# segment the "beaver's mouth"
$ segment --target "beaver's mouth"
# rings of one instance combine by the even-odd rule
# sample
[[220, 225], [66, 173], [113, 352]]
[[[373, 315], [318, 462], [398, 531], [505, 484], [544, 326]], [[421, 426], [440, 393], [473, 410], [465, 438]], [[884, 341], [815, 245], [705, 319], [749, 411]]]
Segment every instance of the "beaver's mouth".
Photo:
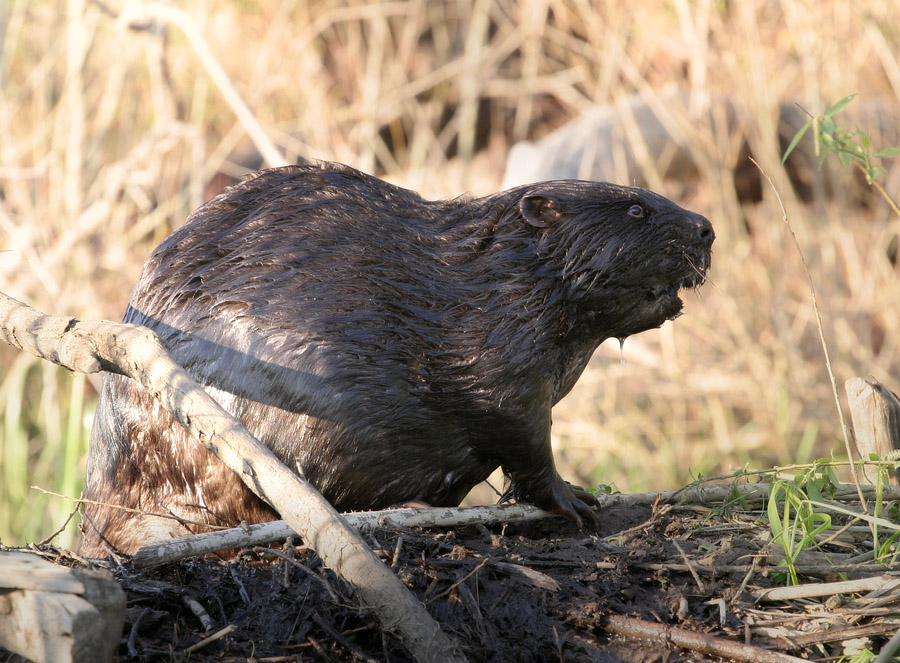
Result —
[[672, 311], [666, 317], [670, 320], [674, 320], [682, 314], [681, 308], [683, 303], [679, 296], [680, 291], [684, 289], [695, 289], [701, 286], [706, 280], [706, 271], [709, 265], [709, 258], [704, 258], [699, 265], [691, 268], [678, 279], [669, 281], [664, 284], [655, 284], [646, 291], [647, 300], [659, 304], [661, 309]]
[[607, 338], [612, 337], [621, 339], [651, 329], [659, 327], [669, 320], [674, 320], [680, 316], [684, 305], [678, 294], [684, 289], [698, 289], [707, 279], [707, 271], [711, 265], [709, 251], [680, 252], [676, 255], [663, 257], [653, 261], [653, 271], [636, 269], [625, 278], [621, 275], [605, 288], [597, 288], [597, 295], [582, 310], [588, 313], [588, 324], [593, 325], [598, 336]]

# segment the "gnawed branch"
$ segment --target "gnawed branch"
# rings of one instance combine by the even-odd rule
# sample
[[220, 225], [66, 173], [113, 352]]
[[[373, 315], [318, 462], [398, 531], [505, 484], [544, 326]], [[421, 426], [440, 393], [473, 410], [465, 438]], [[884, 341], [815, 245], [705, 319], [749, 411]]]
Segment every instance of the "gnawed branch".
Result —
[[[559, 516], [526, 504], [511, 504], [448, 508], [411, 508], [343, 514], [346, 521], [355, 529], [374, 528], [381, 526], [415, 527], [419, 526], [454, 527], [477, 524], [487, 525], [502, 522], [513, 522]], [[197, 555], [203, 555], [233, 548], [248, 547], [276, 542], [297, 534], [283, 519], [244, 527], [226, 528], [210, 532], [179, 537], [149, 544], [140, 548], [134, 556], [134, 564], [140, 568], [152, 567]], [[770, 484], [733, 484], [699, 484], [673, 491], [630, 494], [596, 495], [601, 510], [617, 506], [644, 507], [656, 504], [699, 504], [717, 506], [736, 501], [749, 505], [761, 505], [769, 496]], [[837, 487], [832, 499], [836, 501], [857, 501], [858, 497], [855, 485], [844, 484]], [[886, 488], [881, 499], [900, 499], [900, 488]], [[874, 498], [875, 490], [870, 486], [863, 486], [865, 497]]]

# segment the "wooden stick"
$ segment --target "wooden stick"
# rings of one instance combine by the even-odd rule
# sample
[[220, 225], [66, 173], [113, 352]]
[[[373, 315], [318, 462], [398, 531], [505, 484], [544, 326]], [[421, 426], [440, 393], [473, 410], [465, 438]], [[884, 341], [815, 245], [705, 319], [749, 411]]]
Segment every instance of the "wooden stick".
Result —
[[230, 624], [198, 642], [184, 649], [184, 654], [190, 654], [218, 640], [235, 631], [237, 627]]
[[126, 597], [121, 587], [109, 574], [65, 568], [29, 552], [0, 550], [0, 652], [8, 650], [36, 663], [106, 663], [112, 661], [119, 644], [125, 617]]
[[892, 589], [900, 585], [900, 579], [893, 576], [875, 576], [860, 579], [829, 583], [818, 583], [792, 586], [788, 587], [775, 587], [754, 591], [753, 596], [760, 601], [776, 601], [836, 595], [841, 594], [872, 591], [885, 588]]
[[[342, 514], [347, 523], [356, 530], [394, 525], [402, 527], [433, 526], [438, 527], [456, 527], [464, 525], [529, 520], [554, 516], [531, 505], [511, 504], [511, 505], [450, 508], [411, 508]], [[152, 567], [197, 555], [203, 555], [229, 549], [261, 545], [283, 540], [297, 534], [284, 520], [270, 522], [179, 537], [148, 544], [138, 549], [133, 558], [135, 566], [139, 568]]]
[[735, 642], [719, 637], [672, 627], [635, 618], [610, 615], [604, 627], [607, 631], [622, 636], [655, 642], [668, 647], [678, 647], [736, 661], [756, 663], [800, 663], [803, 659], [753, 646]]
[[398, 634], [418, 661], [465, 661], [456, 642], [447, 635], [391, 571], [375, 555], [360, 536], [309, 483], [283, 465], [275, 455], [248, 432], [173, 361], [159, 338], [149, 329], [132, 325], [103, 322], [85, 322], [72, 318], [47, 316], [0, 292], [0, 338], [15, 347], [73, 370], [87, 373], [105, 370], [137, 379], [202, 444], [234, 471], [254, 493], [271, 505], [320, 557], [353, 588], [363, 604], [377, 615], [384, 629]]
[[[808, 633], [792, 634], [786, 638], [790, 643], [799, 649], [826, 643], [843, 642], [860, 638], [876, 637], [895, 632], [897, 628], [897, 621], [884, 621], [871, 623], [860, 626], [853, 626], [847, 627], [835, 626], [826, 630], [821, 630]], [[776, 638], [771, 641], [773, 647], [784, 646], [784, 639]]]
[[881, 650], [873, 663], [889, 663], [892, 659], [894, 654], [900, 647], [900, 631], [899, 629], [890, 640]]
[[[533, 506], [521, 504], [449, 508], [414, 508], [342, 514], [350, 526], [358, 529], [392, 524], [404, 527], [455, 527], [464, 525], [531, 520], [556, 516]], [[151, 543], [140, 548], [134, 555], [134, 563], [138, 568], [152, 567], [188, 557], [213, 553], [223, 550], [266, 544], [286, 539], [297, 534], [284, 520], [225, 529]], [[729, 484], [706, 484], [660, 493], [596, 495], [601, 509], [616, 506], [638, 507], [652, 505], [658, 500], [662, 503], [720, 504], [737, 496], [750, 503], [763, 501], [768, 495], [768, 484], [737, 485]], [[849, 483], [836, 488], [835, 500], [857, 500], [856, 488]], [[900, 499], [900, 487], [885, 490], [884, 499]], [[874, 488], [863, 486], [863, 492], [874, 494]]]
[[[871, 453], [881, 458], [895, 458], [900, 448], [900, 398], [881, 384], [877, 380], [854, 377], [845, 381], [845, 390], [848, 398], [856, 445], [860, 458], [866, 461]], [[876, 469], [866, 466], [863, 471], [867, 481], [874, 485], [878, 479]], [[900, 470], [887, 470], [889, 482], [892, 486], [900, 484]]]

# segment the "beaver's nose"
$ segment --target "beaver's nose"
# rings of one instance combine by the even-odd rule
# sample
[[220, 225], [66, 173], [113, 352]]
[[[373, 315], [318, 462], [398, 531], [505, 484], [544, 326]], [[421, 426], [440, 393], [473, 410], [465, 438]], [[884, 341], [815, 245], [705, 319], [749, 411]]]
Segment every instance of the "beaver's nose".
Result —
[[691, 213], [690, 221], [692, 237], [710, 247], [715, 239], [715, 233], [709, 220], [699, 214]]

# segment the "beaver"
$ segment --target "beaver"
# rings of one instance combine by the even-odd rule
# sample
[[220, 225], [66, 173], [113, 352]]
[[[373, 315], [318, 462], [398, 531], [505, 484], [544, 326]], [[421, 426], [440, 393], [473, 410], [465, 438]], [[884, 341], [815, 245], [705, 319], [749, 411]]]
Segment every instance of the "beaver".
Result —
[[[551, 407], [571, 390], [597, 346], [606, 338], [625, 338], [677, 318], [683, 308], [678, 291], [704, 283], [715, 234], [709, 221], [650, 191], [597, 182], [565, 180], [523, 186], [484, 197], [433, 201], [343, 165], [322, 162], [262, 171], [205, 203], [152, 253], [143, 270], [123, 320], [155, 330], [179, 364], [281, 460], [301, 472], [339, 511], [377, 509], [408, 501], [454, 507], [497, 467], [503, 467], [514, 497], [577, 521], [597, 521], [592, 494], [565, 482], [555, 468], [550, 445]], [[180, 426], [138, 383], [118, 375], [106, 375], [93, 425], [84, 489], [83, 553], [97, 557], [109, 547], [129, 554], [148, 542], [220, 525], [271, 520], [276, 514]], [[120, 505], [139, 512], [106, 507], [93, 502]], [[152, 514], [178, 515], [182, 522]]]

